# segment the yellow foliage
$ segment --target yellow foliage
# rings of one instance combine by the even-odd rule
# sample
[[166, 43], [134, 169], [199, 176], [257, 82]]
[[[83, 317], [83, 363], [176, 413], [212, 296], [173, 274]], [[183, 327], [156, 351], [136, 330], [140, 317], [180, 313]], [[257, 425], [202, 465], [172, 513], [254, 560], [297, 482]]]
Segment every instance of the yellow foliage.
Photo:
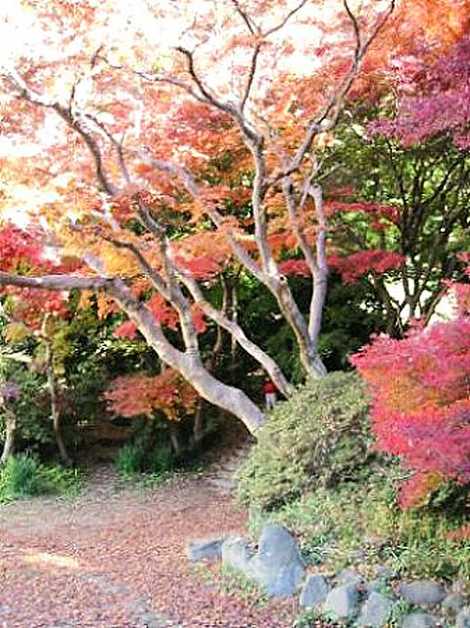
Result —
[[5, 328], [4, 336], [6, 341], [10, 343], [17, 343], [22, 341], [26, 338], [31, 335], [31, 332], [26, 325], [20, 322], [14, 322], [8, 324]]

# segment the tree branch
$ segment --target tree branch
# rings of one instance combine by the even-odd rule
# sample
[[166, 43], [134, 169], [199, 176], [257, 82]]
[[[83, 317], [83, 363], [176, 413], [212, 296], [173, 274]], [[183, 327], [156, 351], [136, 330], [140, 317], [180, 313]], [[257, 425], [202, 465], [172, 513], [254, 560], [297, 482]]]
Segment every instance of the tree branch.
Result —
[[236, 11], [240, 16], [245, 23], [249, 31], [253, 36], [255, 33], [259, 33], [259, 29], [253, 22], [251, 18], [247, 13], [247, 12], [242, 9], [238, 1], [239, 0], [230, 0], [234, 6]]
[[68, 291], [73, 289], [84, 290], [94, 290], [105, 289], [112, 280], [104, 277], [82, 277], [67, 275], [22, 276], [4, 272], [0, 272], [0, 285], [4, 286], [11, 285], [28, 288], [42, 289], [56, 291]]
[[270, 29], [263, 34], [264, 37], [268, 37], [276, 32], [277, 32], [283, 28], [293, 16], [297, 13], [307, 4], [309, 0], [303, 0], [286, 15], [284, 19], [275, 26]]

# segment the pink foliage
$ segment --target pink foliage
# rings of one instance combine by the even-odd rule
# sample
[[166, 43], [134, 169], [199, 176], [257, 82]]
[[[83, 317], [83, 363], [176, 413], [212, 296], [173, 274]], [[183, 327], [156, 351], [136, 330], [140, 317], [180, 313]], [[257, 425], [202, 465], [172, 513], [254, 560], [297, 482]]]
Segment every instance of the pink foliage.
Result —
[[399, 85], [402, 96], [399, 102], [398, 116], [392, 120], [380, 120], [370, 125], [372, 131], [400, 140], [405, 145], [412, 145], [443, 132], [451, 132], [456, 146], [464, 151], [470, 147], [470, 35], [459, 41], [450, 52], [430, 67], [417, 71], [413, 63], [410, 68], [403, 66], [399, 68]]
[[404, 262], [405, 258], [398, 253], [381, 250], [365, 250], [346, 256], [330, 256], [328, 262], [330, 267], [340, 274], [345, 283], [353, 283], [357, 281], [362, 277], [370, 272], [374, 272], [380, 274], [399, 268]]
[[117, 327], [114, 331], [114, 337], [120, 338], [135, 339], [137, 335], [137, 328], [134, 322], [130, 321], [125, 321]]
[[279, 272], [287, 276], [298, 276], [307, 277], [311, 276], [311, 272], [309, 267], [305, 260], [289, 259], [291, 260], [286, 260], [279, 263]]
[[415, 329], [404, 340], [394, 340], [386, 336], [380, 336], [350, 359], [370, 387], [373, 399], [372, 422], [379, 449], [398, 456], [419, 476], [409, 482], [403, 487], [401, 499], [402, 506], [418, 505], [426, 492], [424, 486], [429, 493], [436, 485], [436, 479], [452, 479], [461, 483], [470, 483], [470, 401], [469, 397], [470, 349], [470, 317], [461, 317], [453, 321], [435, 324], [427, 329]]

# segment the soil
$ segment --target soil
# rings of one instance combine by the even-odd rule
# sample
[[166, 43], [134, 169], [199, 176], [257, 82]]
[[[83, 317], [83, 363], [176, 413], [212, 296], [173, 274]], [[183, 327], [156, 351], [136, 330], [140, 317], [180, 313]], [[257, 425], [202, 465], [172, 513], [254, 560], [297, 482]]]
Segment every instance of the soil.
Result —
[[185, 548], [189, 540], [229, 533], [246, 533], [247, 514], [238, 508], [231, 497], [210, 484], [203, 476], [179, 476], [155, 488], [144, 488], [121, 481], [111, 465], [103, 465], [96, 468], [78, 498], [37, 498], [0, 506], [0, 627], [5, 628], [156, 628], [170, 627], [193, 628], [289, 628], [297, 612], [296, 601], [290, 600], [261, 604], [240, 592], [223, 593], [207, 569], [196, 568], [186, 559]]

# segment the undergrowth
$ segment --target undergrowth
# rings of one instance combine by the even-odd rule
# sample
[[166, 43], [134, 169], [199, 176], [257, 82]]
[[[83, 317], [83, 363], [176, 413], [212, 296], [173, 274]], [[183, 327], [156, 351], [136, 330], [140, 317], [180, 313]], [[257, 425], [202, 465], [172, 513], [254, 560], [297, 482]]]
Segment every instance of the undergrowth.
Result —
[[386, 565], [394, 573], [401, 576], [451, 579], [457, 577], [470, 582], [470, 544], [468, 540], [452, 541], [447, 536], [465, 523], [465, 496], [463, 490], [455, 488], [452, 494], [453, 507], [445, 507], [441, 504], [420, 510], [401, 510], [397, 507], [394, 478], [401, 474], [398, 467], [389, 467], [386, 476], [370, 478], [362, 483], [344, 483], [332, 488], [321, 487], [284, 506], [276, 511], [267, 513], [257, 509], [251, 510], [251, 529], [254, 534], [258, 534], [262, 524], [267, 519], [282, 523], [299, 535], [304, 559], [311, 564], [322, 565], [323, 569], [334, 571], [353, 565], [366, 576], [371, 576], [378, 565]]
[[60, 494], [72, 496], [78, 492], [80, 485], [80, 476], [78, 470], [65, 469], [58, 466], [47, 466], [39, 462], [36, 457], [25, 454], [19, 454], [9, 458], [5, 465], [0, 469], [0, 503], [4, 503], [18, 499], [45, 494]]
[[304, 557], [308, 563], [320, 565], [329, 572], [353, 565], [368, 578], [380, 564], [386, 566], [399, 576], [470, 580], [470, 544], [468, 536], [455, 541], [448, 537], [468, 523], [468, 488], [449, 483], [441, 487], [424, 506], [418, 509], [401, 510], [397, 503], [398, 488], [410, 475], [395, 458], [379, 456], [374, 450], [367, 412], [367, 398], [356, 375], [349, 373], [332, 373], [321, 380], [308, 382], [289, 401], [278, 404], [258, 436], [258, 441], [241, 471], [238, 494], [242, 502], [249, 507], [252, 532], [257, 537], [263, 523], [268, 520], [282, 523], [299, 536]]

